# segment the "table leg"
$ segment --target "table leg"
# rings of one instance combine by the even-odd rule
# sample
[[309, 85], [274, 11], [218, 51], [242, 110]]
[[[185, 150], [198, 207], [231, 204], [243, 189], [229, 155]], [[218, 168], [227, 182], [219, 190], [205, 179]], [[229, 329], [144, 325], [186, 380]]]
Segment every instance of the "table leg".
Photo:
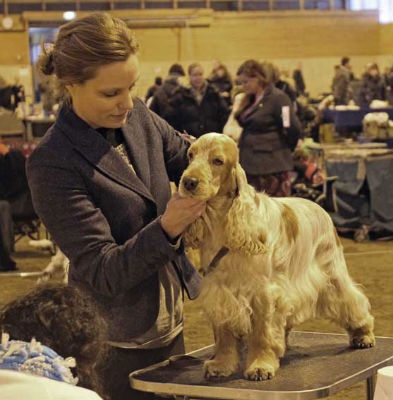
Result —
[[375, 390], [376, 382], [377, 375], [375, 374], [367, 378], [366, 386], [367, 396], [367, 400], [373, 400], [373, 398]]

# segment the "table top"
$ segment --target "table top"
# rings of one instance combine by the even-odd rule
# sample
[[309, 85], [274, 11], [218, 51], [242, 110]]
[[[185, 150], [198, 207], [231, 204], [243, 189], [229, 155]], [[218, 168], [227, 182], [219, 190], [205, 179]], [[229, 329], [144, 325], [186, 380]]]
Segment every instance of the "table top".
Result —
[[289, 337], [289, 347], [285, 355], [281, 360], [281, 366], [272, 380], [260, 382], [249, 381], [243, 378], [240, 371], [231, 377], [211, 380], [205, 380], [203, 373], [203, 362], [211, 357], [214, 349], [214, 344], [183, 356], [175, 356], [168, 360], [144, 369], [132, 372], [129, 377], [132, 387], [142, 391], [181, 395], [196, 398], [254, 400], [306, 400], [327, 397], [351, 385], [374, 375], [379, 368], [393, 364], [393, 338], [376, 337], [376, 347], [368, 349], [353, 349], [349, 347], [349, 340], [347, 334], [338, 334], [292, 331]]

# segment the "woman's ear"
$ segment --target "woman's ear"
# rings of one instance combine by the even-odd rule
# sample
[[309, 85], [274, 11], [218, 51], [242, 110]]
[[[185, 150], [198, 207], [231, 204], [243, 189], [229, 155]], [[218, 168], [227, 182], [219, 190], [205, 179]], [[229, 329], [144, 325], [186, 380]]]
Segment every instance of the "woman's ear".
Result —
[[226, 226], [226, 246], [231, 250], [239, 251], [251, 255], [257, 255], [267, 252], [266, 241], [266, 233], [262, 228], [262, 216], [259, 210], [259, 199], [257, 194], [253, 188], [247, 182], [246, 174], [238, 162], [234, 171], [237, 187], [237, 194], [227, 215]]

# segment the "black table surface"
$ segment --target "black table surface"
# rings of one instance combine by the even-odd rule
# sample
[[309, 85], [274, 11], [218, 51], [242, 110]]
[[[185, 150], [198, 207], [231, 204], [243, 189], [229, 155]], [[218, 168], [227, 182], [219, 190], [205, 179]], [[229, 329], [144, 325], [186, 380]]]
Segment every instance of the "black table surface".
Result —
[[368, 349], [350, 349], [348, 336], [344, 334], [338, 334], [292, 331], [289, 338], [289, 347], [281, 361], [281, 365], [272, 380], [256, 382], [244, 379], [240, 371], [230, 377], [210, 380], [205, 379], [203, 372], [203, 362], [212, 356], [214, 349], [214, 345], [203, 348], [183, 356], [176, 356], [171, 359], [144, 369], [132, 372], [130, 376], [131, 387], [143, 391], [190, 396], [194, 398], [282, 400], [303, 400], [327, 397], [351, 385], [374, 375], [379, 368], [393, 364], [393, 338], [377, 337], [375, 347]]

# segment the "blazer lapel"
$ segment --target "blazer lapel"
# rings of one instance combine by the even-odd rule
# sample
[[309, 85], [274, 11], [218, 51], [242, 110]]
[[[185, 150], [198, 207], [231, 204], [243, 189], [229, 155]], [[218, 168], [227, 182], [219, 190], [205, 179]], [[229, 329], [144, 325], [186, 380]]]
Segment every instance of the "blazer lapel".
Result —
[[[62, 108], [61, 113], [67, 112], [66, 118], [59, 118], [61, 129], [72, 142], [75, 150], [90, 162], [93, 166], [112, 179], [122, 185], [136, 192], [155, 203], [154, 199], [146, 186], [130, 168], [118, 153], [98, 132], [91, 128], [75, 114], [72, 110]], [[136, 172], [145, 175], [145, 170], [147, 162], [147, 158], [144, 164], [137, 165], [136, 159], [133, 165]]]
[[245, 118], [246, 121], [252, 114], [256, 112], [259, 107], [263, 107], [263, 104], [270, 95], [272, 90], [272, 86], [271, 84], [266, 87], [263, 97], [257, 104], [255, 104]]
[[151, 186], [150, 173], [149, 157], [148, 150], [145, 137], [142, 131], [137, 130], [132, 128], [132, 124], [126, 124], [122, 129], [125, 140], [130, 153], [130, 159], [133, 166], [137, 175], [144, 184], [146, 188], [150, 191]]

